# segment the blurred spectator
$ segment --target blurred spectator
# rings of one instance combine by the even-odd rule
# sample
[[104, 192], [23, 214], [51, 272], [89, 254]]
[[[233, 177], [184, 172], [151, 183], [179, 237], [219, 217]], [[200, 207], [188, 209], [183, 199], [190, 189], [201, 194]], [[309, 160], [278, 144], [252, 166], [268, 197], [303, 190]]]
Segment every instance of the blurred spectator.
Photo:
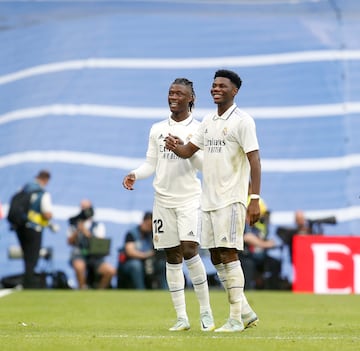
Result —
[[51, 176], [49, 172], [45, 170], [41, 170], [35, 178], [34, 180], [24, 185], [23, 190], [27, 193], [31, 193], [30, 206], [27, 219], [24, 225], [14, 228], [16, 232], [22, 250], [25, 269], [23, 281], [23, 288], [41, 288], [45, 282], [39, 281], [39, 277], [35, 274], [35, 268], [38, 262], [42, 241], [42, 236], [43, 228], [49, 225], [49, 222], [53, 215], [52, 210], [51, 194], [45, 190]]
[[[275, 241], [267, 239], [268, 229], [270, 218], [270, 213], [264, 200], [260, 197], [259, 201], [260, 213], [260, 219], [255, 224], [251, 226], [247, 223], [245, 226], [244, 239], [244, 250], [238, 253], [243, 268], [245, 280], [245, 289], [262, 289], [264, 285], [263, 279], [265, 255], [266, 249], [271, 248], [275, 246]], [[251, 194], [251, 188], [249, 185], [249, 194]]]
[[268, 236], [268, 239], [273, 241], [276, 243], [274, 247], [267, 249], [265, 253], [264, 264], [264, 272], [263, 276], [264, 282], [264, 289], [269, 290], [282, 290], [287, 289], [291, 286], [289, 284], [291, 274], [290, 267], [287, 262], [289, 262], [289, 251], [288, 246], [284, 244], [282, 240], [278, 235], [275, 229], [270, 225]]
[[305, 217], [305, 215], [303, 211], [301, 210], [297, 210], [295, 213], [295, 228], [296, 234], [311, 234], [312, 230], [308, 220]]
[[101, 238], [105, 238], [106, 234], [106, 229], [104, 224], [93, 219], [94, 215], [94, 210], [91, 201], [86, 199], [81, 201], [80, 206], [81, 210], [79, 214], [69, 219], [68, 244], [73, 247], [71, 254], [70, 262], [75, 272], [79, 289], [85, 289], [89, 287], [103, 289], [111, 287], [111, 279], [115, 276], [116, 272], [115, 268], [107, 262], [105, 260], [105, 254], [92, 254], [89, 250], [91, 237]]
[[282, 227], [282, 226], [277, 229], [277, 233], [283, 242], [284, 245], [288, 247], [289, 251], [290, 257], [292, 256], [292, 243], [294, 235], [306, 235], [313, 234], [312, 227], [309, 220], [307, 220], [303, 211], [298, 209], [294, 214], [294, 226], [288, 227]]
[[141, 223], [126, 233], [124, 248], [119, 250], [118, 275], [118, 288], [147, 289], [159, 288], [162, 289], [167, 289], [165, 270], [165, 256], [162, 251], [156, 251], [153, 246], [152, 235], [152, 212], [146, 212]]
[[277, 242], [277, 246], [273, 249], [267, 250], [265, 259], [264, 288], [270, 290], [286, 290], [291, 289], [293, 279], [292, 264], [292, 242], [294, 235], [308, 235], [312, 233], [311, 226], [304, 213], [301, 209], [294, 212], [294, 226], [288, 227], [279, 227], [269, 235]]

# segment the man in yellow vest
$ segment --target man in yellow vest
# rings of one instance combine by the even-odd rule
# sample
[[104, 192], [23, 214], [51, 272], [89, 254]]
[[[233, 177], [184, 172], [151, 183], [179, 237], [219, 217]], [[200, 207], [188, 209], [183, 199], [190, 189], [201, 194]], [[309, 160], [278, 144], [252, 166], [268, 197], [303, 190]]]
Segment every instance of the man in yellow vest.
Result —
[[24, 191], [31, 193], [30, 208], [26, 224], [17, 228], [16, 229], [17, 236], [23, 252], [24, 268], [25, 268], [23, 284], [23, 288], [38, 288], [42, 287], [35, 274], [35, 270], [39, 257], [39, 253], [41, 248], [43, 228], [49, 225], [49, 220], [53, 217], [52, 208], [52, 203], [50, 194], [45, 189], [50, 179], [50, 173], [46, 170], [41, 170], [32, 182], [25, 184]]

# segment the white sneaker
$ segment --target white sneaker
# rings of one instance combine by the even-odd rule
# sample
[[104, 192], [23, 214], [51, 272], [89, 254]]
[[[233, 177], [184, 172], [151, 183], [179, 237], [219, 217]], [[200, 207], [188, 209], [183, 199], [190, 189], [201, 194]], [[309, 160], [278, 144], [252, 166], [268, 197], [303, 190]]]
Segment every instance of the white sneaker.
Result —
[[188, 330], [190, 329], [190, 325], [188, 320], [184, 318], [178, 318], [178, 319], [174, 326], [170, 328], [169, 327], [169, 331], [183, 331]]
[[252, 311], [251, 313], [244, 315], [242, 315], [242, 319], [244, 326], [245, 330], [247, 328], [256, 327], [259, 321], [259, 320], [256, 314]]
[[215, 328], [214, 320], [212, 315], [211, 312], [207, 311], [202, 313], [201, 314], [200, 318], [201, 324], [201, 330], [206, 332], [209, 331], [213, 331]]
[[221, 327], [217, 329], [215, 329], [215, 332], [240, 332], [244, 330], [244, 326], [242, 321], [234, 320], [236, 319], [231, 319], [229, 318], [225, 324]]

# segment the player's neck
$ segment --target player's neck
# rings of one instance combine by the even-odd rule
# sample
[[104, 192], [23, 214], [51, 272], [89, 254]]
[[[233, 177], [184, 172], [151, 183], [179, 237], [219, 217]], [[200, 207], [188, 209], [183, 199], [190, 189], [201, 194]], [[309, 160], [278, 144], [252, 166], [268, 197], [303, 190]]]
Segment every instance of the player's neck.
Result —
[[218, 104], [217, 111], [218, 116], [220, 116], [224, 114], [233, 104], [235, 102], [231, 101], [223, 104]]
[[171, 117], [174, 121], [179, 122], [180, 122], [188, 118], [189, 117], [191, 113], [187, 111], [186, 112], [172, 113]]

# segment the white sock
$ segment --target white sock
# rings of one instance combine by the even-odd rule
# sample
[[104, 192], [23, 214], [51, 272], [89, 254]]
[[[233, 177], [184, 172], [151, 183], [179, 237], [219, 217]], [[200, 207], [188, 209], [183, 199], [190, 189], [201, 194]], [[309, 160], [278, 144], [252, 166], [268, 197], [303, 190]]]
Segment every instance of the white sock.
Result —
[[219, 280], [224, 289], [227, 290], [226, 283], [226, 274], [225, 267], [223, 263], [219, 263], [221, 264], [214, 265], [215, 269], [216, 269]]
[[246, 297], [244, 293], [242, 293], [242, 301], [241, 310], [241, 314], [243, 317], [249, 315], [249, 314], [253, 314], [254, 312], [250, 306]]
[[230, 304], [230, 318], [235, 319], [241, 321], [242, 304], [244, 287], [244, 277], [240, 262], [239, 260], [225, 264], [226, 278], [226, 283], [228, 295], [228, 300]]
[[199, 302], [200, 308], [200, 313], [207, 311], [211, 312], [208, 284], [206, 272], [204, 265], [199, 255], [197, 255], [186, 261], [185, 262], [188, 269], [190, 278], [194, 288], [195, 293]]
[[[224, 264], [220, 263], [220, 264], [214, 266], [217, 271], [218, 278], [225, 290], [227, 290], [226, 285], [226, 273], [225, 269]], [[247, 315], [255, 313], [249, 304], [244, 292], [242, 294], [241, 314], [243, 316], [247, 316]]]
[[185, 281], [184, 276], [182, 268], [182, 264], [174, 264], [166, 263], [166, 277], [168, 286], [174, 307], [178, 318], [184, 318], [189, 319], [186, 312], [185, 291], [184, 293]]

